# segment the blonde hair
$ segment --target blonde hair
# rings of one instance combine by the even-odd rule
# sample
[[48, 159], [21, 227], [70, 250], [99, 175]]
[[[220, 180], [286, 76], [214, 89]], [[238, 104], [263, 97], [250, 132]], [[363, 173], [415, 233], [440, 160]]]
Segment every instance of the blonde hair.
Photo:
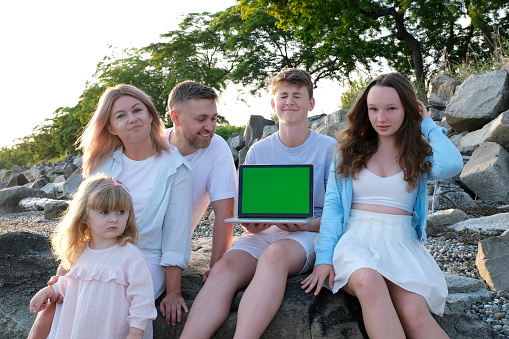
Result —
[[138, 238], [138, 230], [135, 219], [133, 206], [131, 197], [125, 188], [115, 183], [111, 177], [103, 173], [98, 173], [82, 182], [72, 202], [63, 217], [61, 222], [56, 227], [55, 232], [51, 239], [53, 250], [61, 262], [61, 267], [68, 270], [81, 254], [92, 237], [90, 230], [86, 222], [89, 210], [105, 210], [109, 211], [128, 210], [129, 214], [125, 230], [117, 239], [120, 246], [124, 246], [128, 241], [136, 245]]
[[282, 71], [278, 74], [269, 79], [269, 81], [271, 88], [271, 94], [274, 95], [279, 88], [285, 84], [291, 84], [295, 85], [299, 87], [303, 86], [308, 90], [309, 99], [313, 98], [313, 82], [309, 73], [306, 71], [294, 68], [290, 68]]
[[117, 136], [110, 133], [107, 128], [110, 123], [110, 115], [113, 104], [119, 98], [123, 96], [130, 96], [139, 100], [146, 106], [148, 111], [152, 118], [150, 137], [158, 155], [164, 150], [168, 150], [169, 147], [165, 141], [166, 135], [164, 125], [159, 116], [156, 109], [148, 95], [141, 90], [131, 85], [120, 84], [105, 90], [101, 97], [97, 108], [82, 134], [78, 139], [76, 143], [83, 153], [83, 176], [88, 176], [91, 172], [117, 149], [123, 145], [122, 140]]

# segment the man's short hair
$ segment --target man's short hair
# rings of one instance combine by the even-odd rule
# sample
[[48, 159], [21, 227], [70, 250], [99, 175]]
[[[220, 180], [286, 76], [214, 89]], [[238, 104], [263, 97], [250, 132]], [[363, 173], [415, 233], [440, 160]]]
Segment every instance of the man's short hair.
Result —
[[271, 91], [272, 95], [285, 83], [293, 84], [299, 86], [304, 86], [307, 88], [310, 100], [313, 97], [313, 83], [310, 74], [306, 71], [294, 68], [290, 68], [280, 72], [280, 73], [274, 76], [270, 79]]
[[210, 87], [195, 81], [183, 81], [174, 87], [169, 95], [168, 106], [169, 110], [178, 110], [181, 105], [188, 104], [189, 100], [196, 99], [211, 99], [217, 102], [218, 96], [214, 89]]

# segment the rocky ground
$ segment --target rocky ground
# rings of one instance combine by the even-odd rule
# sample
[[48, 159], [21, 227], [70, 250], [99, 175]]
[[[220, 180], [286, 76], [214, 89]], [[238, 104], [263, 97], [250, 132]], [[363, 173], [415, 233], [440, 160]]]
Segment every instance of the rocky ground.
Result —
[[[475, 264], [475, 259], [477, 255], [477, 242], [483, 238], [500, 235], [500, 232], [480, 233], [468, 230], [458, 232], [444, 227], [441, 231], [429, 237], [427, 247], [443, 271], [451, 271], [470, 278], [481, 279]], [[493, 292], [490, 299], [481, 301], [464, 312], [477, 320], [487, 323], [497, 330], [501, 338], [509, 338], [509, 292]], [[49, 236], [57, 224], [57, 220], [45, 220], [43, 212], [24, 212], [22, 213], [0, 215], [0, 234], [8, 232], [21, 231], [26, 231]], [[487, 205], [479, 205], [478, 208], [465, 210], [468, 215], [474, 217], [488, 216], [496, 213], [505, 212], [499, 208]], [[204, 217], [193, 234], [193, 239], [212, 236], [211, 221]], [[234, 235], [241, 235], [243, 230], [240, 226], [235, 226]], [[208, 217], [210, 212], [205, 215]]]

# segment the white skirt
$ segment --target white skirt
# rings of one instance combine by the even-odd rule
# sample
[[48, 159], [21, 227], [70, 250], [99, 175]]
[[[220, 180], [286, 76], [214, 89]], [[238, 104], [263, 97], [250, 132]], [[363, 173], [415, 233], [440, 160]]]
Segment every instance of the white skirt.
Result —
[[415, 229], [411, 224], [412, 216], [383, 214], [356, 210], [352, 209], [346, 224], [344, 233], [335, 247], [333, 262], [335, 272], [334, 285], [332, 289], [334, 294], [347, 283], [351, 274], [361, 268], [369, 268], [375, 270], [391, 282], [406, 290], [419, 294], [425, 299], [431, 312], [439, 315], [443, 314], [448, 291], [445, 279], [440, 269], [426, 248], [419, 240]]

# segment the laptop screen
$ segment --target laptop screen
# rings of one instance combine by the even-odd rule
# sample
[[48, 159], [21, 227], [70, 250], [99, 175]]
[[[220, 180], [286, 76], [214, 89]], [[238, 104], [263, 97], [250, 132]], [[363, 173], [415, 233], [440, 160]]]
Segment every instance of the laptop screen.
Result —
[[239, 186], [238, 217], [243, 218], [304, 218], [313, 216], [313, 165], [241, 165], [239, 168]]

